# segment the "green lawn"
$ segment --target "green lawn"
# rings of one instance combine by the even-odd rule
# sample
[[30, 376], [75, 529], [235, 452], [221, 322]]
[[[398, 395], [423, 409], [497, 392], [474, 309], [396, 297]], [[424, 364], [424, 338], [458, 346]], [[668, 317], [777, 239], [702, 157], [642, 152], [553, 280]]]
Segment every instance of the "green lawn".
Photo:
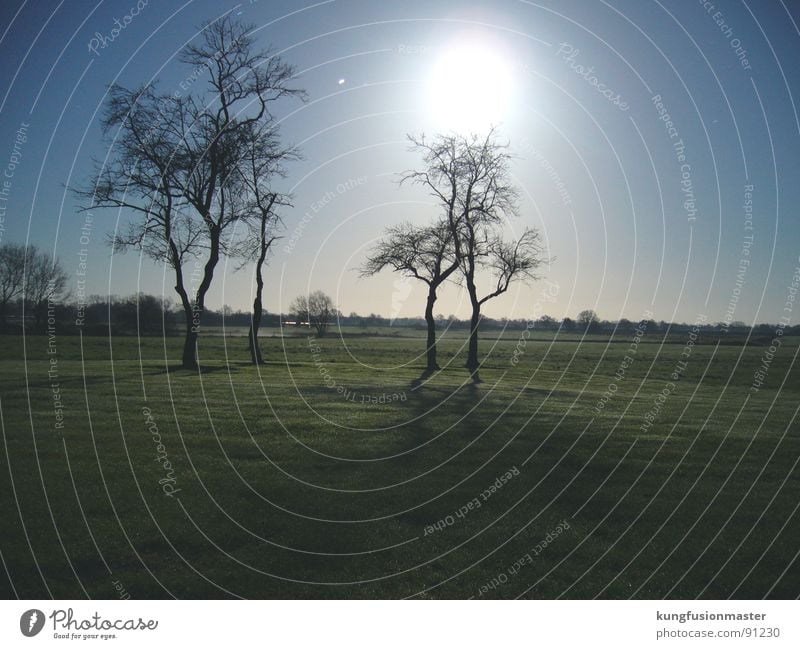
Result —
[[[519, 332], [484, 334], [482, 383], [474, 385], [464, 369], [464, 332], [455, 332], [440, 343], [441, 372], [422, 385], [414, 383], [423, 366], [421, 332], [378, 335], [369, 328], [310, 342], [302, 332], [264, 337], [265, 367], [248, 366], [244, 338], [219, 335], [201, 340], [202, 374], [178, 370], [181, 339], [57, 337], [50, 349], [46, 337], [0, 337], [3, 456], [0, 471], [2, 514], [0, 590], [5, 597], [114, 598], [121, 586], [133, 597], [341, 598], [345, 597], [718, 598], [797, 597], [800, 592], [798, 494], [800, 373], [794, 365], [798, 339], [785, 338], [759, 391], [750, 389], [765, 346], [696, 344], [678, 381], [670, 379], [684, 350], [685, 336], [647, 335], [621, 381], [614, 379], [630, 344], [630, 334], [586, 340], [537, 332], [512, 364]], [[595, 406], [612, 383], [617, 390], [599, 412]], [[64, 419], [55, 416], [53, 384], [57, 384]], [[658, 408], [655, 399], [671, 383], [675, 384]]]

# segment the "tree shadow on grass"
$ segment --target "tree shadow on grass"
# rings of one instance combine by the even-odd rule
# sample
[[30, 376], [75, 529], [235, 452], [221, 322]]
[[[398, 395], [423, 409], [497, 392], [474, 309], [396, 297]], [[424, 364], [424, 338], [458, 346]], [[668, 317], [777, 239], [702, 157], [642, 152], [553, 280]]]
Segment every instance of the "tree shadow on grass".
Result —
[[471, 428], [482, 423], [483, 417], [481, 401], [486, 394], [474, 382], [467, 381], [460, 385], [454, 386], [437, 386], [430, 382], [421, 385], [416, 389], [406, 405], [409, 423], [413, 438], [420, 444], [444, 433], [446, 435], [452, 431], [463, 431], [467, 423]]
[[409, 387], [412, 391], [416, 391], [421, 389], [425, 387], [428, 381], [441, 370], [432, 370], [424, 369], [418, 377], [412, 380]]
[[244, 362], [239, 364], [202, 365], [196, 368], [187, 368], [180, 364], [172, 364], [160, 369], [150, 372], [146, 372], [145, 375], [154, 376], [168, 374], [183, 375], [187, 376], [200, 374], [204, 375], [217, 373], [223, 371], [227, 373], [240, 371], [242, 366], [250, 367], [253, 364]]
[[[431, 380], [443, 371], [439, 368], [435, 370], [430, 370], [426, 368], [421, 372], [419, 376], [411, 381], [410, 386], [411, 390], [420, 390], [426, 387]], [[470, 384], [474, 386], [483, 382], [479, 375], [479, 369], [474, 370], [469, 370], [471, 382]]]

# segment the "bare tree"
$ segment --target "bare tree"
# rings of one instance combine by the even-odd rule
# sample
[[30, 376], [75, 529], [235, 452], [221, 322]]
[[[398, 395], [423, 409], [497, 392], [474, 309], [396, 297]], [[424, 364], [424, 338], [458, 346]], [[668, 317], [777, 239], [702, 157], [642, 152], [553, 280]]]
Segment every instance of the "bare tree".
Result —
[[[294, 69], [268, 50], [257, 50], [250, 34], [253, 28], [226, 17], [203, 27], [200, 44], [186, 46], [180, 60], [207, 73], [208, 86], [201, 96], [158, 95], [152, 86], [134, 90], [112, 87], [104, 121], [105, 134], [114, 142], [115, 152], [109, 164], [98, 168], [90, 182], [76, 193], [90, 204], [86, 207], [125, 208], [139, 216], [112, 243], [117, 250], [136, 249], [156, 260], [168, 263], [175, 273], [175, 287], [184, 311], [186, 330], [182, 362], [185, 368], [197, 368], [196, 346], [206, 299], [220, 255], [225, 252], [225, 232], [244, 215], [238, 197], [242, 190], [237, 170], [249, 145], [248, 133], [267, 131], [274, 118], [269, 108], [278, 98], [304, 96], [304, 92], [291, 86]], [[187, 286], [184, 268], [192, 260], [196, 263]]]
[[30, 253], [24, 245], [9, 243], [0, 245], [0, 326], [3, 332], [7, 331], [8, 305], [22, 295], [24, 287], [26, 256]]
[[584, 331], [588, 331], [596, 329], [599, 323], [599, 318], [596, 312], [590, 309], [586, 309], [581, 311], [578, 315], [576, 321]]
[[96, 162], [94, 173], [86, 186], [73, 190], [84, 203], [84, 210], [95, 208], [113, 208], [128, 210], [133, 218], [109, 241], [115, 251], [137, 250], [155, 261], [167, 264], [174, 273], [174, 288], [180, 299], [185, 321], [185, 341], [183, 353], [183, 365], [188, 368], [196, 365], [194, 344], [190, 339], [194, 317], [192, 301], [183, 268], [203, 251], [203, 225], [192, 217], [182, 191], [179, 165], [181, 161], [180, 153], [186, 128], [186, 109], [181, 99], [158, 95], [151, 86], [132, 90], [112, 85], [103, 117], [104, 136], [113, 143], [114, 151], [108, 162], [102, 166]]
[[306, 296], [304, 295], [298, 296], [292, 303], [290, 307], [290, 312], [295, 315], [298, 322], [307, 322], [310, 326], [314, 328], [319, 337], [324, 337], [331, 321], [338, 313], [333, 301], [328, 295], [318, 289]]
[[[492, 283], [489, 290], [475, 302], [473, 296], [478, 294], [474, 288], [469, 290], [473, 309], [471, 323], [467, 367], [471, 371], [476, 382], [480, 381], [478, 373], [479, 363], [477, 354], [478, 348], [478, 327], [480, 320], [480, 309], [488, 301], [506, 292], [514, 280], [534, 280], [539, 278], [535, 271], [544, 261], [539, 232], [534, 229], [526, 228], [518, 239], [508, 242], [497, 235], [485, 245], [477, 244], [474, 253], [476, 268], [481, 268], [488, 272]], [[465, 267], [468, 289], [471, 281], [468, 274], [470, 263], [468, 255]], [[464, 247], [472, 255], [470, 246]]]
[[[537, 231], [527, 228], [516, 242], [505, 242], [500, 233], [507, 219], [517, 214], [517, 189], [510, 183], [508, 145], [499, 143], [493, 128], [485, 137], [452, 135], [440, 135], [430, 141], [422, 137], [410, 137], [412, 149], [422, 153], [424, 169], [405, 172], [403, 179], [424, 186], [439, 203], [452, 235], [455, 254], [461, 267], [472, 309], [466, 366], [478, 381], [478, 332], [483, 304], [507, 291], [513, 280], [534, 278], [533, 271], [544, 262]], [[493, 282], [489, 292], [481, 296], [478, 286], [479, 274], [484, 269], [490, 272]]]
[[41, 331], [43, 321], [47, 318], [48, 302], [53, 302], [63, 297], [67, 284], [68, 276], [57, 258], [52, 257], [34, 246], [29, 246], [29, 257], [26, 264], [26, 271], [24, 299], [34, 316], [36, 332]]
[[480, 307], [486, 302], [506, 292], [513, 281], [523, 279], [538, 279], [535, 270], [545, 261], [543, 257], [543, 249], [540, 244], [540, 235], [537, 229], [526, 228], [518, 239], [509, 242], [497, 236], [476, 253], [478, 266], [488, 270], [492, 278], [493, 286], [487, 293], [477, 300]]
[[436, 322], [434, 316], [434, 306], [437, 299], [437, 290], [459, 267], [455, 252], [453, 237], [449, 226], [445, 221], [430, 226], [420, 227], [407, 223], [387, 228], [385, 237], [375, 244], [360, 270], [361, 275], [365, 277], [374, 275], [386, 268], [424, 282], [428, 287], [425, 315], [427, 328], [426, 375], [438, 370], [436, 346]]
[[277, 209], [291, 206], [290, 197], [275, 190], [270, 183], [276, 179], [285, 177], [284, 162], [299, 159], [299, 152], [294, 148], [285, 148], [280, 145], [277, 129], [273, 128], [264, 134], [254, 133], [239, 170], [242, 185], [247, 191], [245, 212], [246, 234], [235, 247], [235, 253], [247, 262], [254, 262], [255, 292], [251, 322], [248, 334], [248, 342], [252, 363], [257, 364], [264, 363], [258, 339], [258, 334], [263, 314], [263, 265], [274, 242], [280, 238], [278, 233], [284, 225]]

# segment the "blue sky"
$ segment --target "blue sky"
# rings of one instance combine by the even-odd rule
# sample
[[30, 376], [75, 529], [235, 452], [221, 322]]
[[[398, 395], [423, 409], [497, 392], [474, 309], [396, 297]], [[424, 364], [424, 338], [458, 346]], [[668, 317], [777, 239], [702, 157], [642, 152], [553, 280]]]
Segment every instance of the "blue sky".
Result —
[[[81, 242], [83, 217], [65, 186], [85, 181], [92, 157], [105, 157], [98, 121], [108, 83], [134, 86], [157, 78], [162, 91], [193, 91], [203, 80], [187, 85], [192, 71], [176, 61], [180, 46], [196, 37], [199, 24], [228, 11], [255, 25], [258, 43], [273, 46], [301, 72], [299, 83], [310, 95], [307, 105], [287, 103], [279, 108], [285, 140], [302, 146], [305, 160], [292, 165], [284, 188], [293, 191], [295, 207], [283, 213], [287, 228], [267, 271], [266, 307], [275, 312], [307, 289], [325, 289], [345, 312], [420, 315], [423, 288], [402, 286], [388, 273], [364, 281], [353, 271], [385, 226], [405, 219], [423, 223], [437, 215], [424, 192], [397, 184], [395, 174], [419, 163], [404, 141], [407, 134], [460, 128], [462, 92], [472, 106], [489, 101], [491, 116], [517, 156], [512, 170], [522, 195], [520, 216], [507, 224], [509, 235], [527, 225], [540, 228], [553, 262], [545, 271], [547, 280], [514, 288], [485, 309], [497, 317], [575, 316], [580, 309], [593, 308], [604, 318], [640, 319], [648, 309], [659, 319], [693, 322], [700, 313], [710, 320], [778, 321], [800, 253], [800, 127], [797, 104], [800, 11], [787, 2], [613, 1], [604, 2], [438, 1], [392, 3], [344, 0], [315, 3], [271, 2], [149, 2], [105, 48], [88, 49], [92, 38], [107, 37], [137, 3], [122, 2], [6, 2], [1, 9], [0, 166], [10, 171], [2, 241], [29, 241], [56, 253], [75, 282], [79, 250], [88, 248], [88, 292], [125, 295], [140, 290], [174, 297], [165, 269], [135, 255], [112, 256], [105, 237], [129, 215], [95, 210], [90, 243]], [[221, 262], [210, 302], [246, 309], [251, 301], [251, 274]], [[454, 285], [442, 293], [437, 312], [467, 314], [463, 292]], [[454, 75], [467, 81], [468, 91], [442, 86]], [[471, 64], [448, 69], [443, 62], [454, 58]], [[752, 218], [744, 210], [745, 198], [752, 199]], [[22, 126], [26, 141], [14, 143]]]

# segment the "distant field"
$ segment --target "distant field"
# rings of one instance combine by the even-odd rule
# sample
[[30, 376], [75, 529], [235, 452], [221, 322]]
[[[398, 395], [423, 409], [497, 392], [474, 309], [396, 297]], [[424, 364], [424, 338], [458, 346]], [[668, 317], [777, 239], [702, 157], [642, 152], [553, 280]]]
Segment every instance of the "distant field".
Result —
[[414, 383], [423, 366], [423, 331], [354, 329], [311, 342], [306, 331], [264, 331], [263, 348], [267, 366], [248, 365], [244, 332], [233, 329], [201, 340], [202, 374], [176, 369], [182, 339], [0, 337], [3, 457], [0, 478], [2, 512], [0, 589], [4, 597], [115, 598], [120, 584], [131, 597], [200, 597], [659, 598], [796, 598], [800, 593], [798, 560], [800, 472], [798, 338], [784, 338], [757, 392], [751, 389], [766, 348], [761, 344], [687, 344], [687, 335], [647, 336], [627, 361], [632, 335], [587, 337], [538, 332], [522, 344], [519, 331], [482, 335], [483, 382], [474, 386], [463, 368], [465, 331], [450, 332], [440, 345], [441, 372], [423, 384]]

